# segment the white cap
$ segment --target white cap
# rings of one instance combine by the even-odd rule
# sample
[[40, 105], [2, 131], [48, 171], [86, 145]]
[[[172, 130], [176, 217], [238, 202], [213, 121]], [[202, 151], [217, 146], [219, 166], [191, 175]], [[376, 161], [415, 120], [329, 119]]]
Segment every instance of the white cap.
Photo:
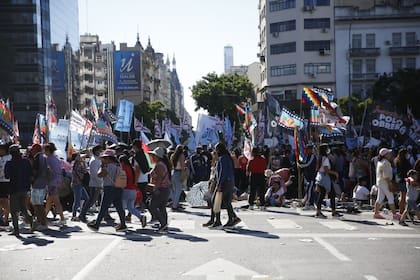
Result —
[[380, 148], [379, 154], [380, 156], [384, 156], [389, 153], [393, 151], [391, 149], [383, 148], [381, 150]]

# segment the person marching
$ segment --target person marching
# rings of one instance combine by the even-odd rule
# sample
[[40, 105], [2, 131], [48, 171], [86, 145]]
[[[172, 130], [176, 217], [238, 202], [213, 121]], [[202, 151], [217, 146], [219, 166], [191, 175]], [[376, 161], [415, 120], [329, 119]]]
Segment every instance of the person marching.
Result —
[[175, 150], [171, 157], [171, 161], [173, 169], [172, 174], [172, 188], [170, 197], [172, 198], [172, 210], [176, 211], [182, 209], [182, 208], [179, 204], [180, 196], [182, 192], [183, 181], [181, 176], [183, 171], [184, 173], [186, 169], [185, 161], [185, 157], [183, 153], [183, 147], [182, 145], [178, 145]]
[[8, 145], [4, 144], [1, 144], [0, 147], [0, 208], [3, 212], [3, 220], [0, 214], [0, 225], [2, 226], [8, 224], [9, 216], [9, 201], [8, 192], [9, 190], [10, 180], [4, 177], [4, 168], [6, 163], [11, 160], [12, 156], [8, 153]]
[[264, 173], [266, 169], [267, 165], [267, 161], [261, 154], [259, 148], [255, 147], [251, 150], [252, 155], [252, 159], [248, 162], [247, 169], [247, 173], [250, 178], [250, 184], [249, 205], [249, 209], [253, 211], [255, 200], [257, 193], [260, 201], [260, 209], [265, 211], [265, 178]]
[[316, 169], [317, 161], [313, 144], [307, 144], [306, 149], [308, 154], [306, 162], [303, 163], [297, 162], [297, 166], [301, 169], [303, 169], [304, 184], [306, 188], [306, 192], [305, 196], [303, 200], [304, 210], [310, 210], [314, 207], [315, 197], [314, 186], [316, 173]]
[[85, 205], [89, 201], [89, 196], [82, 182], [86, 172], [87, 172], [86, 164], [80, 154], [78, 152], [72, 155], [73, 159], [72, 178], [71, 186], [72, 186], [74, 197], [72, 208], [72, 216], [71, 221], [77, 221], [81, 220], [77, 217], [77, 211], [81, 204], [81, 200], [83, 200]]

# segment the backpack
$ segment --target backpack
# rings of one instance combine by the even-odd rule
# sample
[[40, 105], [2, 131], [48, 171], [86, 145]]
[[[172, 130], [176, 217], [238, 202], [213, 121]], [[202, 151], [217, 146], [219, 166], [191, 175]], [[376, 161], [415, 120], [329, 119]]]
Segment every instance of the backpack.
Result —
[[120, 167], [117, 167], [117, 170], [114, 182], [115, 187], [118, 188], [122, 188], [122, 189], [127, 187], [127, 175], [125, 171]]

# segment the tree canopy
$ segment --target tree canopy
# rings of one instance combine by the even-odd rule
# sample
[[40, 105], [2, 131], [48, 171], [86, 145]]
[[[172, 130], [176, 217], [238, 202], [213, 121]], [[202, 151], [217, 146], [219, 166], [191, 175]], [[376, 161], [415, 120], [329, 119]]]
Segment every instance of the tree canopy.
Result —
[[223, 74], [219, 76], [215, 73], [209, 73], [200, 80], [191, 88], [192, 96], [195, 101], [197, 106], [195, 109], [196, 111], [201, 108], [207, 110], [210, 115], [216, 115], [220, 116], [224, 114], [229, 116], [231, 120], [237, 120], [236, 110], [234, 105], [253, 97], [253, 86], [248, 77], [235, 74]]

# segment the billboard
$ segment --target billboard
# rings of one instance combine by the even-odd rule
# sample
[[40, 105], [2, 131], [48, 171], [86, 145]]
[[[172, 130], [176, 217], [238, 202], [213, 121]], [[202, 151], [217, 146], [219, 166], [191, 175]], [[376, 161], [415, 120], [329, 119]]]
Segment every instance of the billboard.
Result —
[[51, 57], [52, 82], [52, 90], [56, 92], [64, 92], [65, 90], [65, 59], [64, 52], [62, 51], [53, 51]]
[[140, 74], [140, 51], [116, 51], [114, 54], [114, 63], [115, 85], [115, 90], [120, 91], [138, 91], [141, 89]]

